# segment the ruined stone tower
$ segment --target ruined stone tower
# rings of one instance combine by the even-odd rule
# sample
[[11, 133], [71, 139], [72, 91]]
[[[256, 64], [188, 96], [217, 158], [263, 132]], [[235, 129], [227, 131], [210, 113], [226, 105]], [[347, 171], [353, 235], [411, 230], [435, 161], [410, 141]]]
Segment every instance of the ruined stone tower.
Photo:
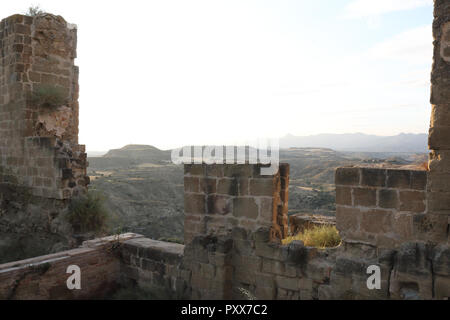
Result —
[[[68, 205], [68, 199], [86, 191], [86, 186], [89, 182], [86, 172], [87, 161], [84, 146], [78, 144], [78, 68], [73, 64], [76, 56], [77, 31], [75, 26], [68, 24], [62, 17], [46, 14], [34, 17], [19, 15], [14, 15], [1, 21], [0, 27], [0, 195], [2, 210], [2, 219], [5, 223], [0, 226], [1, 241], [0, 246], [13, 252], [22, 250], [24, 255], [39, 253], [51, 250], [55, 243], [69, 243], [71, 231], [62, 216]], [[43, 248], [37, 248], [37, 243], [41, 244]]]

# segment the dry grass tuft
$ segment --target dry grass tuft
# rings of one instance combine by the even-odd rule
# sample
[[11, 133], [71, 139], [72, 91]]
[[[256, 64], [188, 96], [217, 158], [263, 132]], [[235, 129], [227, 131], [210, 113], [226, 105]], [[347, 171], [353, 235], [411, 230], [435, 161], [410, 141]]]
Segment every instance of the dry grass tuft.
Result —
[[304, 245], [307, 246], [321, 248], [335, 247], [340, 245], [341, 241], [341, 238], [338, 231], [335, 226], [325, 225], [323, 226], [316, 226], [310, 229], [307, 229], [297, 235], [288, 237], [282, 240], [282, 242], [284, 245], [289, 243], [295, 240], [303, 241]]

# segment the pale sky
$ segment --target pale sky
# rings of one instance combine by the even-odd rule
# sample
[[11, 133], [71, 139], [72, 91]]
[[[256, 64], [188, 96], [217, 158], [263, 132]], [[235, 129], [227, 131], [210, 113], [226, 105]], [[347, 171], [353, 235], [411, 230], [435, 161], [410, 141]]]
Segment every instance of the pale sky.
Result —
[[132, 143], [149, 144], [165, 149], [188, 145], [232, 143], [259, 138], [324, 133], [344, 133], [361, 132], [369, 134], [390, 135], [401, 133], [427, 133], [430, 119], [429, 83], [432, 60], [432, 0], [223, 0], [69, 1], [65, 0], [9, 1], [1, 0], [0, 5], [1, 18], [24, 12], [32, 4], [39, 4], [44, 11], [61, 15], [69, 22], [78, 25], [78, 57], [75, 62], [80, 68], [80, 143], [86, 144], [88, 150], [106, 150]]

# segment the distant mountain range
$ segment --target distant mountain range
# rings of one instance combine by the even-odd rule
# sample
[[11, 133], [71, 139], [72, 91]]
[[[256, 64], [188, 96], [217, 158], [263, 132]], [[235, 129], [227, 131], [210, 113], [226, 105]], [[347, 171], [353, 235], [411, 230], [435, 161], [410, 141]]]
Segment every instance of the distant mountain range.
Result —
[[385, 136], [369, 135], [361, 133], [354, 133], [352, 134], [322, 134], [306, 136], [295, 136], [288, 134], [280, 139], [280, 148], [306, 148], [310, 147], [323, 148], [328, 148], [340, 151], [371, 152], [413, 152], [422, 153], [428, 151], [428, 134], [408, 134], [402, 133], [395, 136]]
[[[404, 152], [415, 153], [428, 153], [428, 134], [407, 134], [403, 133], [393, 136], [383, 136], [371, 135], [360, 133], [353, 133], [351, 134], [321, 134], [306, 136], [296, 136], [289, 134], [280, 138], [279, 142], [282, 149], [295, 148], [323, 148], [332, 149], [338, 151], [361, 152], [391, 152], [400, 153]], [[122, 148], [109, 150], [108, 152], [94, 151], [88, 151], [88, 157], [119, 158], [124, 158], [138, 160], [166, 161], [170, 159], [171, 150], [161, 150], [153, 146], [147, 145], [127, 145]]]

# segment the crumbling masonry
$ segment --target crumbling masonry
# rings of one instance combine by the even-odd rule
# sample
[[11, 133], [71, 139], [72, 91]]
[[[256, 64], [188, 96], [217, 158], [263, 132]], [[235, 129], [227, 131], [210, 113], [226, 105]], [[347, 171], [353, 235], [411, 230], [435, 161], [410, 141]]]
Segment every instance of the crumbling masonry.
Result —
[[[70, 246], [72, 232], [63, 217], [69, 201], [73, 196], [84, 192], [89, 181], [86, 175], [87, 162], [84, 146], [78, 144], [78, 69], [74, 64], [76, 53], [76, 28], [67, 23], [63, 18], [50, 15], [32, 17], [20, 15], [15, 15], [1, 21], [0, 26], [0, 186], [1, 214], [0, 232], [1, 236], [0, 249], [4, 256], [14, 257], [15, 253], [23, 255], [39, 252], [43, 253]], [[54, 106], [43, 105], [36, 101], [36, 93], [54, 90], [61, 96], [61, 104]]]
[[[245, 298], [251, 296], [262, 299], [448, 299], [450, 295], [450, 255], [449, 232], [450, 204], [450, 2], [446, 0], [435, 0], [435, 18], [433, 29], [435, 51], [432, 75], [432, 112], [429, 140], [430, 151], [429, 171], [352, 167], [338, 168], [335, 175], [336, 189], [336, 223], [343, 240], [339, 247], [322, 250], [306, 246], [298, 240], [282, 246], [280, 240], [287, 234], [287, 220], [289, 165], [282, 164], [278, 173], [269, 177], [259, 175], [261, 165], [185, 164], [185, 245], [156, 241], [133, 234], [87, 241], [80, 248], [23, 261], [0, 265], [0, 298], [35, 298], [50, 299], [98, 297], [118, 285], [160, 289], [176, 298], [209, 299]], [[86, 275], [86, 287], [78, 292], [66, 289], [64, 270], [68, 264], [78, 264]], [[381, 268], [381, 289], [368, 289], [368, 267], [374, 265]]]

